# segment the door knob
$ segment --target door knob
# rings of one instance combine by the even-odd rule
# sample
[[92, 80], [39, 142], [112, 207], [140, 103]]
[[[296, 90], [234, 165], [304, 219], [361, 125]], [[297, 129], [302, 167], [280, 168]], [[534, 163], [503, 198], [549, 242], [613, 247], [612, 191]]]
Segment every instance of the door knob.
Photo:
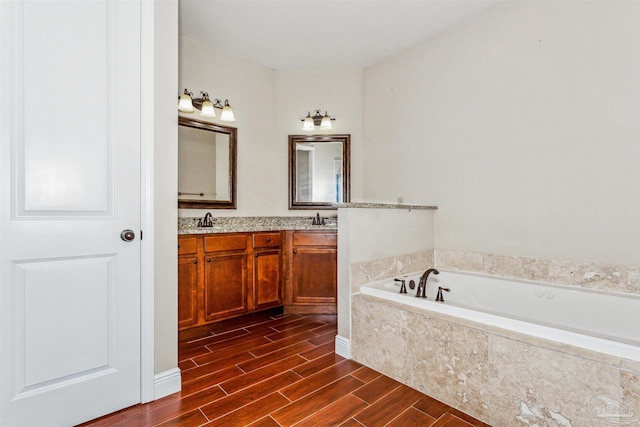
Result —
[[120, 236], [123, 241], [131, 241], [135, 239], [135, 234], [132, 230], [128, 229], [126, 229], [122, 231]]

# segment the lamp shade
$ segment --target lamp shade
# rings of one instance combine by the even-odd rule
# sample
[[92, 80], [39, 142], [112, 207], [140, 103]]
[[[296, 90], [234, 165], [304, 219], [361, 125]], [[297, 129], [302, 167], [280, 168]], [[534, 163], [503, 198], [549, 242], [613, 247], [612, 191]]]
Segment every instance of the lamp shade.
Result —
[[330, 118], [327, 113], [326, 111], [325, 114], [322, 119], [320, 127], [322, 129], [332, 129], [331, 119]]
[[228, 100], [225, 100], [225, 104], [222, 110], [220, 118], [222, 121], [231, 122], [235, 122], [235, 118], [234, 113], [228, 102]]
[[217, 116], [216, 115], [213, 103], [209, 100], [207, 98], [202, 104], [202, 106], [200, 116], [208, 118], [214, 118]]
[[193, 113], [194, 111], [192, 100], [189, 94], [185, 92], [185, 93], [180, 96], [179, 102], [178, 109], [180, 112], [189, 113]]
[[310, 114], [310, 111], [307, 116], [304, 120], [302, 130], [308, 131], [312, 131], [314, 128], [314, 123], [313, 119]]

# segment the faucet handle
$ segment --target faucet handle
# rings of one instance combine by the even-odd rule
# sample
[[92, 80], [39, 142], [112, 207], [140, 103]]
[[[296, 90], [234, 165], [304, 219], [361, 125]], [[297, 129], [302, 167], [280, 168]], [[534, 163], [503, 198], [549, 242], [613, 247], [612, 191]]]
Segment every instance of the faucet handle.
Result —
[[399, 282], [401, 282], [401, 287], [399, 293], [404, 294], [408, 293], [407, 292], [405, 282], [405, 280], [396, 278], [395, 277], [394, 281]]
[[442, 291], [449, 292], [450, 292], [450, 289], [448, 288], [438, 287], [437, 297], [436, 298], [436, 302], [444, 302]]

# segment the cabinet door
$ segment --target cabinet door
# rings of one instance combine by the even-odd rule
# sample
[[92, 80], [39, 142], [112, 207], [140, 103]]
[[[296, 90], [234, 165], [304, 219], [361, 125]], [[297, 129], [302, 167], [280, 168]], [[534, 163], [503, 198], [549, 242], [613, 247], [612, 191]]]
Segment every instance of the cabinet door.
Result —
[[178, 256], [178, 328], [184, 328], [197, 324], [197, 306], [198, 262], [196, 256]]
[[244, 313], [248, 311], [247, 302], [247, 257], [245, 253], [235, 253], [230, 254], [220, 253], [221, 254], [209, 255], [205, 254], [204, 283], [204, 321], [210, 321]]
[[293, 251], [293, 303], [322, 304], [335, 304], [337, 300], [336, 296], [337, 282], [337, 249], [327, 248], [295, 247]]
[[279, 248], [275, 250], [262, 250], [254, 252], [254, 293], [255, 309], [261, 309], [281, 305], [282, 301], [280, 265], [281, 263], [281, 252]]

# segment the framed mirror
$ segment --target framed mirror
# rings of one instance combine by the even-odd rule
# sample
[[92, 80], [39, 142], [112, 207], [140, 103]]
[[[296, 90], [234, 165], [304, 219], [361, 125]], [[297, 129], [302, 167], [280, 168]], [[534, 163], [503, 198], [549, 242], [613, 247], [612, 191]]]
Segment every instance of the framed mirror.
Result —
[[236, 209], [237, 137], [237, 128], [201, 121], [179, 116], [178, 161], [178, 208], [232, 209]]
[[289, 135], [289, 209], [335, 209], [334, 203], [345, 203], [350, 201], [350, 135]]

